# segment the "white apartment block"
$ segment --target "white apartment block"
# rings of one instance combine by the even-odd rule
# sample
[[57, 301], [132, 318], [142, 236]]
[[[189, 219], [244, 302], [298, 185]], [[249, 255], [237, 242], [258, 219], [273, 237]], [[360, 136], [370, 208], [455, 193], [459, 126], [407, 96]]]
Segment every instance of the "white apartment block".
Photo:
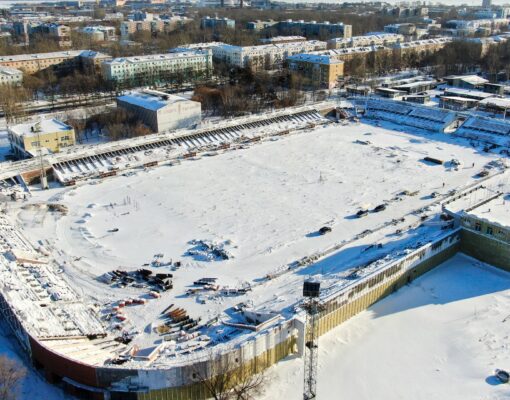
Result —
[[298, 42], [292, 42], [254, 46], [236, 46], [225, 44], [215, 47], [211, 50], [215, 59], [240, 68], [250, 68], [254, 70], [267, 70], [279, 68], [288, 57], [297, 54], [327, 49], [327, 43], [322, 41], [300, 41]]
[[186, 51], [164, 54], [117, 58], [107, 61], [102, 64], [102, 72], [105, 79], [118, 82], [128, 81], [135, 79], [148, 78], [181, 73], [186, 73], [189, 71], [206, 73], [212, 71], [212, 55], [210, 51], [195, 50], [197, 51]]
[[82, 29], [82, 33], [88, 36], [92, 42], [112, 41], [116, 40], [116, 31], [115, 27], [109, 26], [87, 26]]
[[0, 85], [19, 85], [22, 83], [23, 79], [23, 72], [20, 70], [15, 68], [9, 67], [4, 67], [0, 66]]
[[328, 40], [328, 49], [336, 49], [354, 47], [377, 46], [386, 46], [405, 41], [404, 35], [393, 33], [388, 33], [380, 32], [382, 33], [377, 33], [360, 36], [354, 36], [350, 38], [335, 38]]

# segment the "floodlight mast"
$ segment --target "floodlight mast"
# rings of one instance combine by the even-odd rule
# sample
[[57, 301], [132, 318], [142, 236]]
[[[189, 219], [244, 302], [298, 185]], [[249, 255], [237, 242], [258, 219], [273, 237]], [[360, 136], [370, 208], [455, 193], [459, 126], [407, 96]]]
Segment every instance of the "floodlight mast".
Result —
[[303, 306], [307, 314], [305, 329], [304, 368], [304, 386], [303, 399], [308, 400], [315, 399], [316, 395], [318, 364], [318, 324], [317, 324], [322, 306], [320, 303], [320, 281], [305, 280], [303, 287], [303, 295], [305, 299]]

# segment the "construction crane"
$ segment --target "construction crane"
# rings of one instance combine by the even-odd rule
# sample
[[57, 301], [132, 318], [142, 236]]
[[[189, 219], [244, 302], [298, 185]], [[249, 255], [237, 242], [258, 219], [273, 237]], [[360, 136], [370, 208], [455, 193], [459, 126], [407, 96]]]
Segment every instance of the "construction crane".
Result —
[[305, 343], [304, 366], [304, 389], [303, 400], [310, 400], [316, 398], [317, 377], [318, 365], [318, 320], [321, 312], [324, 308], [320, 301], [320, 282], [308, 279], [304, 281], [303, 290], [303, 296], [305, 299], [303, 306], [307, 315], [305, 329]]

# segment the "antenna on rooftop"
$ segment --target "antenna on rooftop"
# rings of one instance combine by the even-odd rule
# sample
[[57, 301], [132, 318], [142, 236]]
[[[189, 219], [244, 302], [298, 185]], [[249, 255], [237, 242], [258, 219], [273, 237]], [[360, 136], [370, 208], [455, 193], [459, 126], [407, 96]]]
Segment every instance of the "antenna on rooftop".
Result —
[[303, 400], [310, 400], [316, 398], [317, 377], [318, 363], [318, 319], [323, 307], [320, 303], [320, 282], [316, 280], [308, 279], [304, 281], [303, 290], [303, 297], [305, 298], [303, 306], [307, 314], [305, 329], [305, 344], [304, 367], [304, 385]]

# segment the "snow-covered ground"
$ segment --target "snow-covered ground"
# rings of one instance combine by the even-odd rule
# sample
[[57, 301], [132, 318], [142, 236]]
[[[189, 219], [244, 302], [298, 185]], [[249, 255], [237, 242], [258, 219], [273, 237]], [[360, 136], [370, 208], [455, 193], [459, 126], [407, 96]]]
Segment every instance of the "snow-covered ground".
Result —
[[[317, 398], [322, 400], [345, 399], [367, 400], [424, 399], [472, 400], [489, 399], [510, 399], [508, 385], [500, 384], [492, 375], [495, 368], [510, 369], [509, 343], [510, 331], [510, 274], [483, 264], [460, 253], [447, 262], [323, 336], [320, 340], [318, 384]], [[292, 357], [271, 368], [268, 373], [270, 383], [261, 399], [281, 399], [296, 400], [302, 398], [303, 360]]]
[[[174, 276], [174, 288], [146, 306], [128, 307], [125, 312], [132, 330], [145, 333], [138, 335], [135, 342], [145, 346], [159, 343], [162, 338], [153, 332], [162, 310], [172, 303], [184, 308], [195, 318], [211, 319], [237, 303], [245, 301], [277, 310], [290, 306], [300, 297], [301, 281], [309, 274], [322, 274], [325, 283], [333, 284], [342, 271], [434, 237], [441, 227], [435, 222], [416, 229], [425, 208], [433, 215], [441, 212], [437, 200], [453, 189], [461, 189], [477, 181], [474, 175], [495, 157], [470, 146], [468, 141], [441, 134], [410, 134], [364, 124], [338, 124], [264, 141], [251, 147], [197, 160], [185, 160], [180, 165], [166, 166], [64, 189], [58, 188], [43, 193], [35, 191], [30, 203], [48, 200], [61, 203], [70, 208], [67, 215], [48, 211], [45, 207], [27, 207], [10, 210], [29, 238], [43, 246], [56, 258], [76, 289], [84, 296], [105, 305], [128, 297], [147, 296], [147, 289], [113, 288], [96, 280], [103, 273], [116, 269], [135, 270], [152, 261], [156, 254], [163, 254], [162, 262], [181, 260], [183, 267], [176, 271], [170, 271], [168, 267], [159, 267], [156, 272], [172, 272]], [[220, 286], [239, 287], [247, 281], [256, 288], [247, 295], [226, 298], [210, 292], [198, 297], [184, 295], [194, 281], [205, 277], [216, 277]], [[305, 256], [324, 251], [339, 243], [346, 247], [316, 265], [266, 282], [264, 277]], [[187, 251], [195, 248], [191, 240], [207, 240], [222, 244], [234, 257], [224, 261], [205, 260], [202, 254], [186, 255]], [[361, 209], [371, 209], [384, 202], [386, 210], [358, 219], [354, 214]], [[444, 165], [434, 165], [422, 160], [425, 155], [448, 161]], [[332, 227], [331, 233], [320, 237], [316, 231], [323, 226]], [[454, 158], [462, 165], [457, 169], [448, 162]]]
[[37, 399], [52, 400], [70, 400], [75, 398], [67, 395], [59, 388], [46, 382], [44, 378], [29, 365], [26, 356], [18, 345], [14, 337], [6, 326], [0, 325], [0, 354], [8, 357], [14, 360], [27, 369], [25, 378], [21, 381], [18, 400], [33, 400]]

